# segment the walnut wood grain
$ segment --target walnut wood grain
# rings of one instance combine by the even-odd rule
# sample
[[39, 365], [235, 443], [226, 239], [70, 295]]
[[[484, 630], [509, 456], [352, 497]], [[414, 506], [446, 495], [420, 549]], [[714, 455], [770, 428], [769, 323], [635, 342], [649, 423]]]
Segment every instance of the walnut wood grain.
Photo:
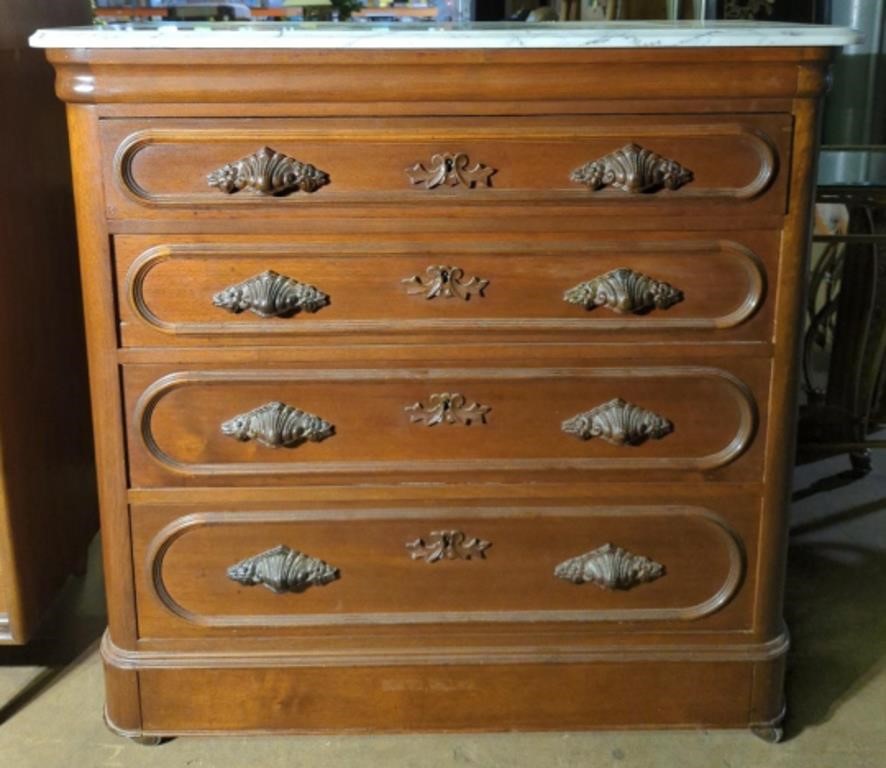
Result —
[[[497, 105], [528, 109], [539, 103], [547, 114], [567, 114], [590, 109], [588, 102], [608, 102], [609, 110], [640, 113], [652, 103], [664, 114], [692, 110], [697, 103], [733, 102], [750, 112], [758, 109], [759, 101], [819, 97], [826, 86], [825, 69], [832, 53], [826, 48], [757, 48], [578, 50], [493, 50], [421, 51], [337, 50], [312, 51], [310, 57], [293, 50], [248, 50], [239, 52], [203, 50], [147, 50], [143, 51], [64, 49], [46, 51], [58, 73], [57, 92], [64, 101], [125, 106], [124, 115], [145, 106], [151, 112], [173, 104], [177, 115], [195, 103], [212, 105], [217, 117], [220, 103], [248, 115], [267, 110], [276, 115], [295, 104], [298, 115], [318, 104], [335, 107], [338, 114], [358, 112], [361, 105], [370, 105], [375, 115], [383, 104], [387, 113], [405, 113], [414, 103], [439, 115], [449, 115], [448, 106], [467, 114], [483, 114]], [[188, 77], [170, 76], [170, 67], [188, 73]], [[385, 76], [365, 78], [369, 67]]]
[[[548, 635], [541, 634], [525, 624], [517, 625], [534, 638], [545, 638], [541, 645], [532, 646], [523, 640], [513, 643], [516, 626], [486, 625], [484, 633], [468, 635], [456, 624], [443, 633], [437, 628], [422, 628], [417, 643], [393, 648], [382, 640], [378, 628], [349, 627], [348, 632], [361, 635], [362, 647], [343, 652], [338, 641], [341, 635], [322, 628], [325, 648], [308, 652], [299, 650], [312, 633], [306, 628], [293, 635], [281, 630], [273, 636], [243, 637], [210, 637], [207, 629], [199, 639], [145, 639], [138, 651], [127, 651], [118, 647], [105, 635], [101, 650], [106, 660], [112, 662], [117, 670], [131, 672], [168, 667], [173, 660], [177, 669], [197, 669], [211, 666], [219, 670], [246, 667], [263, 668], [306, 667], [393, 666], [468, 664], [511, 664], [537, 661], [539, 652], [555, 654], [561, 663], [713, 661], [766, 662], [784, 655], [789, 644], [786, 629], [767, 641], [758, 641], [741, 632], [688, 634], [659, 631], [623, 634], [615, 642], [606, 625], [560, 623], [556, 625], [541, 625]], [[762, 681], [755, 694], [761, 704], [766, 697], [763, 692], [773, 681]], [[396, 630], [401, 639], [414, 628], [403, 626]], [[562, 633], [558, 641], [551, 643], [551, 630]], [[572, 644], [582, 634], [585, 642]]]
[[[149, 637], [192, 635], [198, 627], [271, 633], [278, 629], [337, 625], [442, 625], [455, 623], [628, 622], [636, 629], [651, 623], [692, 622], [694, 626], [718, 612], [716, 627], [739, 630], [747, 627], [748, 600], [735, 600], [745, 574], [745, 542], [721, 516], [703, 507], [628, 507], [531, 508], [497, 511], [472, 508], [430, 512], [407, 508], [319, 512], [275, 511], [193, 513], [170, 518], [168, 511], [133, 510], [137, 562], [141, 563], [139, 582], [140, 630]], [[628, 592], [578, 588], [555, 573], [556, 566], [576, 555], [576, 547], [597, 548], [612, 540], [667, 565], [667, 576]], [[334, 567], [334, 579], [321, 588], [300, 590], [291, 595], [240, 586], [228, 576], [229, 565], [282, 543]], [[453, 559], [437, 568], [420, 568], [405, 554], [404, 544], [426, 527], [470, 530], [495, 543], [482, 560]], [[496, 583], [495, 590], [483, 590], [480, 585]]]
[[[204, 345], [206, 336], [224, 338], [225, 345], [252, 344], [259, 337], [263, 344], [322, 343], [337, 337], [350, 344], [424, 333], [443, 338], [506, 337], [524, 339], [531, 334], [581, 341], [613, 334], [631, 340], [702, 339], [761, 341], [771, 337], [771, 305], [766, 296], [767, 275], [776, 273], [774, 233], [743, 233], [742, 245], [725, 237], [690, 239], [673, 235], [653, 241], [641, 237], [598, 233], [592, 241], [548, 243], [549, 238], [478, 238], [452, 246], [439, 240], [410, 237], [380, 239], [358, 244], [344, 235], [334, 240], [259, 236], [153, 237], [117, 236], [114, 241], [118, 258], [118, 289], [125, 298], [120, 307], [121, 332], [124, 345]], [[591, 310], [564, 300], [564, 292], [595, 274], [603, 274], [623, 264], [680, 286], [684, 299], [665, 310], [619, 314], [602, 307]], [[210, 300], [224, 283], [247, 281], [271, 267], [335, 298], [315, 312], [300, 312], [289, 318], [259, 318], [249, 310], [231, 315], [211, 305]], [[454, 250], [460, 267], [490, 284], [466, 300], [407, 295], [417, 289], [404, 287], [403, 275], [426, 275], [427, 254], [452, 256]]]
[[[150, 366], [128, 366], [124, 371], [128, 411], [132, 414], [128, 430], [131, 479], [135, 486], [194, 484], [282, 482], [297, 477], [430, 475], [451, 482], [463, 475], [484, 477], [494, 472], [515, 482], [552, 472], [715, 472], [719, 479], [751, 479], [759, 470], [762, 455], [755, 437], [759, 410], [765, 408], [768, 365], [736, 359], [724, 368], [631, 365], [627, 367], [538, 368], [439, 368], [419, 371], [408, 369], [205, 369], [172, 371]], [[218, 430], [218, 423], [256, 404], [276, 400], [294, 403], [336, 425], [334, 438], [274, 451], [251, 442], [235, 442]], [[675, 428], [667, 438], [627, 447], [600, 440], [580, 441], [562, 431], [562, 422], [615, 395], [668, 415]], [[469, 428], [446, 425], [430, 429], [416, 426], [405, 407], [427, 398], [429, 386], [433, 392], [470, 392], [470, 400], [491, 408], [486, 421]]]
[[[130, 551], [130, 531], [127, 519], [125, 443], [119, 373], [115, 358], [116, 336], [110, 242], [105, 235], [101, 187], [91, 169], [101, 162], [96, 135], [98, 123], [92, 106], [70, 105], [67, 110], [69, 139], [71, 151], [83, 304], [85, 316], [90, 393], [102, 536], [102, 550], [106, 599], [113, 608], [108, 615], [109, 632], [119, 647], [133, 647], [137, 636]], [[114, 706], [126, 711], [133, 720], [138, 716], [137, 683], [132, 679], [120, 683], [121, 696]]]
[[[830, 52], [822, 48], [544, 51], [50, 51], [61, 97], [77, 104], [70, 112], [101, 485], [111, 633], [102, 646], [108, 678], [108, 722], [125, 735], [219, 732], [764, 725], [780, 717], [786, 636], [780, 619], [797, 332], [815, 143], [814, 120]], [[206, 175], [265, 146], [323, 169], [329, 184], [279, 197], [209, 188]], [[220, 434], [222, 420], [279, 399], [335, 423], [335, 439], [272, 450]], [[240, 586], [225, 576], [229, 565], [282, 544], [335, 564], [342, 578], [298, 595]], [[692, 171], [677, 189], [590, 189], [569, 179], [571, 171], [633, 142]], [[319, 312], [272, 318], [214, 308], [213, 295], [271, 269], [318, 288], [331, 299]], [[563, 420], [618, 397], [666, 415], [674, 432], [636, 446], [577, 440], [559, 430]], [[664, 564], [666, 575], [630, 590], [602, 590], [556, 578], [555, 565], [610, 543]], [[621, 314], [563, 301], [564, 291], [623, 267], [678, 288], [683, 301]], [[433, 393], [459, 393], [492, 409], [484, 424], [423, 427], [402, 410]], [[487, 184], [412, 184], [404, 170], [448, 151], [495, 169]], [[482, 558], [413, 562], [404, 546], [434, 531], [458, 531], [493, 544]], [[467, 299], [408, 295], [404, 282], [433, 265], [456, 267], [489, 283]], [[724, 523], [718, 527], [680, 509], [705, 509]], [[528, 583], [542, 563], [546, 581]]]
[[[494, 217], [499, 206], [528, 205], [527, 216], [537, 212], [538, 202], [550, 209], [575, 212], [606, 203], [644, 205], [634, 215], [646, 215], [648, 195], [605, 188], [592, 194], [570, 179], [573, 170], [588, 159], [620, 147], [627, 137], [635, 137], [661, 154], [680, 156], [695, 172], [692, 184], [654, 200], [664, 212], [682, 203], [724, 208], [737, 207], [760, 213], [784, 211], [786, 186], [779, 173], [779, 156], [788, 153], [785, 115], [719, 116], [690, 119], [665, 115], [643, 125], [603, 116], [590, 123], [577, 117], [541, 118], [387, 118], [383, 120], [264, 120], [243, 125], [233, 121], [112, 121], [103, 126], [105, 151], [116, 159], [104, 178], [109, 195], [108, 218], [201, 217], [215, 211], [248, 209], [252, 215], [279, 217], [310, 210], [312, 216], [347, 215], [348, 210], [403, 208], [425, 211], [431, 205], [463, 206]], [[246, 194], [222, 195], [206, 185], [205, 176], [234, 157], [245, 156], [267, 143], [281, 153], [310, 157], [312, 164], [323, 169], [331, 182], [306, 195], [275, 196]], [[489, 185], [443, 184], [429, 191], [409, 184], [402, 170], [413, 165], [416, 157], [435, 156], [441, 143], [460, 146], [469, 157], [482, 157], [486, 165], [497, 170]]]
[[[772, 589], [761, 595], [757, 607], [756, 621], [763, 631], [769, 631], [782, 620], [785, 567], [784, 554], [787, 548], [787, 520], [785, 512], [788, 508], [796, 440], [797, 387], [797, 363], [801, 336], [803, 291], [799, 287], [805, 284], [810, 247], [815, 165], [813, 161], [817, 147], [818, 101], [813, 98], [796, 101], [794, 106], [797, 123], [797, 136], [794, 149], [797, 160], [791, 167], [791, 183], [796, 195], [796, 202], [785, 222], [783, 237], [783, 252], [794, 256], [786, 260], [779, 274], [778, 303], [776, 310], [777, 324], [781, 331], [773, 358], [772, 402], [779, 419], [766, 434], [766, 489], [764, 493], [764, 509], [773, 511], [761, 531], [761, 544], [768, 560], [761, 564], [760, 575], [770, 581]], [[769, 692], [783, 704], [783, 693], [780, 687]]]
[[[144, 732], [160, 734], [197, 734], [224, 731], [263, 734], [266, 730], [316, 733], [400, 731], [576, 730], [593, 721], [599, 728], [630, 727], [684, 728], [690, 722], [703, 727], [743, 727], [753, 674], [778, 676], [778, 664], [759, 665], [747, 662], [658, 662], [654, 676], [648, 663], [616, 662], [565, 665], [526, 662], [519, 664], [414, 666], [410, 667], [300, 668], [179, 669], [169, 666], [142, 671], [139, 675], [146, 712]], [[243, 707], [243, 701], [294, 700], [310, 699], [306, 714], [297, 720], [277, 707]], [[197, 692], [218, 686], [218, 693], [210, 698]], [[724, 691], [714, 697], [700, 697], [698, 691]], [[417, 698], [428, 703], [421, 708], [412, 704]], [[601, 696], [601, 692], [620, 691], [618, 696]]]

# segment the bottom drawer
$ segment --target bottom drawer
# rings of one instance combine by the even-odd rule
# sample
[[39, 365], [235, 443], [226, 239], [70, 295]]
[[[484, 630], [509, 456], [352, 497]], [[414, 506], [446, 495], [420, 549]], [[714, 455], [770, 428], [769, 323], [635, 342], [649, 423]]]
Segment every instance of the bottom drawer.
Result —
[[168, 507], [134, 507], [132, 513], [140, 634], [144, 639], [209, 634], [279, 634], [348, 625], [434, 625], [494, 625], [553, 622], [635, 622], [645, 630], [656, 623], [705, 622], [705, 628], [744, 629], [750, 624], [757, 518], [755, 504], [730, 515], [730, 521], [699, 505], [516, 508], [352, 509], [194, 512]]

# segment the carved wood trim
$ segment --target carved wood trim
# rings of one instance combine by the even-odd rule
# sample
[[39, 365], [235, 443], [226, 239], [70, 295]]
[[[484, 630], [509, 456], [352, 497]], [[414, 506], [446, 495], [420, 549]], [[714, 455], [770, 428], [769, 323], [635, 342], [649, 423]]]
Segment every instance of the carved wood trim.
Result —
[[573, 287], [564, 292], [564, 299], [567, 303], [580, 305], [588, 309], [601, 306], [620, 314], [639, 313], [652, 308], [666, 309], [683, 300], [683, 293], [667, 283], [659, 281], [628, 268], [617, 268]]
[[[663, 315], [599, 316], [594, 313], [582, 318], [474, 318], [466, 320], [455, 317], [408, 320], [325, 320], [311, 325], [310, 332], [323, 335], [364, 332], [391, 333], [476, 331], [578, 331], [591, 327], [616, 330], [661, 329], [681, 329], [694, 330], [734, 328], [753, 316], [761, 306], [765, 290], [764, 267], [759, 257], [747, 248], [731, 241], [691, 241], [655, 244], [631, 243], [632, 253], [645, 253], [653, 250], [667, 252], [701, 252], [717, 248], [739, 264], [747, 283], [747, 294], [742, 302], [725, 315], [694, 318], [668, 317]], [[243, 256], [266, 255], [268, 259], [282, 260], [295, 254], [320, 260], [326, 257], [320, 246], [306, 246], [294, 243], [285, 247], [212, 243], [202, 244], [175, 243], [151, 248], [134, 259], [125, 276], [123, 290], [135, 317], [162, 333], [174, 335], [294, 335], [306, 332], [301, 324], [252, 323], [247, 321], [210, 323], [176, 322], [159, 317], [148, 304], [144, 292], [144, 284], [151, 271], [164, 262], [176, 260], [186, 261], [204, 258], [237, 260]], [[618, 242], [607, 245], [596, 244], [587, 248], [596, 255], [618, 247]], [[352, 252], [336, 248], [334, 252], [342, 256], [364, 256], [367, 252]], [[397, 252], [381, 250], [371, 252], [372, 257], [397, 256]], [[534, 255], [535, 249], [515, 249], [516, 253]], [[466, 254], [473, 255], [475, 250], [467, 250]]]
[[491, 546], [490, 542], [476, 538], [468, 538], [461, 530], [441, 530], [432, 532], [427, 542], [421, 537], [405, 544], [413, 560], [422, 559], [429, 563], [434, 563], [442, 559], [461, 559], [470, 560], [475, 556], [481, 559], [485, 559], [485, 551]]
[[366, 369], [309, 371], [298, 369], [185, 371], [168, 374], [145, 388], [134, 407], [133, 423], [137, 425], [138, 435], [149, 455], [169, 470], [189, 475], [231, 475], [240, 476], [341, 474], [392, 472], [475, 472], [479, 470], [534, 472], [555, 470], [657, 469], [680, 470], [712, 470], [733, 462], [748, 448], [756, 430], [757, 414], [753, 394], [743, 382], [725, 370], [705, 367], [666, 367], [645, 366], [636, 368], [444, 369], [422, 370], [423, 381], [482, 380], [486, 379], [513, 380], [574, 376], [608, 379], [640, 377], [655, 380], [666, 378], [696, 379], [700, 377], [725, 382], [738, 407], [739, 421], [736, 433], [723, 448], [713, 453], [697, 457], [638, 456], [585, 458], [515, 459], [487, 459], [482, 461], [450, 459], [410, 461], [350, 461], [265, 463], [258, 462], [202, 464], [182, 462], [169, 455], [157, 443], [150, 428], [153, 412], [162, 398], [171, 392], [189, 385], [227, 386], [235, 383], [348, 380], [353, 381], [375, 381], [414, 377], [414, 371], [407, 369], [374, 370]]
[[610, 543], [607, 543], [591, 551], [562, 562], [555, 567], [553, 576], [576, 584], [593, 583], [605, 590], [628, 590], [640, 584], [658, 579], [665, 574], [664, 566], [643, 556], [632, 553]]
[[339, 578], [339, 570], [325, 562], [283, 545], [279, 545], [264, 552], [246, 558], [229, 567], [227, 571], [228, 578], [245, 586], [261, 585], [278, 594], [289, 592], [302, 592], [312, 586], [325, 585]]
[[405, 170], [412, 184], [420, 185], [429, 190], [444, 185], [451, 187], [461, 186], [471, 189], [478, 185], [487, 187], [491, 185], [491, 176], [497, 171], [477, 161], [473, 168], [468, 168], [470, 161], [466, 152], [433, 154], [428, 169], [419, 161]]
[[571, 181], [583, 184], [593, 191], [609, 186], [627, 193], [646, 193], [665, 189], [674, 191], [693, 180], [693, 173], [675, 161], [660, 155], [635, 143], [630, 143], [596, 160], [589, 162], [573, 171], [570, 176]]
[[328, 175], [313, 166], [278, 152], [266, 146], [252, 154], [218, 168], [207, 175], [207, 184], [229, 194], [245, 190], [268, 196], [286, 195], [298, 191], [311, 193], [330, 182]]
[[334, 434], [334, 426], [319, 417], [278, 401], [273, 401], [236, 416], [220, 424], [220, 428], [223, 434], [236, 440], [243, 441], [255, 440], [262, 445], [272, 448], [297, 446], [307, 441], [320, 442]]
[[475, 293], [483, 298], [483, 292], [489, 284], [488, 280], [472, 276], [469, 280], [463, 281], [464, 275], [464, 270], [458, 267], [439, 265], [427, 266], [425, 278], [417, 274], [408, 278], [404, 278], [401, 282], [407, 285], [407, 293], [411, 295], [423, 295], [427, 299], [433, 299], [438, 297], [449, 298], [457, 298], [467, 301]]
[[[624, 608], [589, 610], [448, 611], [316, 614], [290, 613], [255, 615], [232, 614], [216, 615], [197, 614], [185, 607], [167, 590], [163, 576], [165, 558], [172, 546], [191, 531], [206, 526], [324, 521], [345, 523], [352, 519], [371, 520], [399, 519], [434, 520], [447, 515], [464, 515], [464, 509], [449, 508], [428, 510], [416, 508], [294, 511], [200, 512], [175, 519], [157, 533], [147, 548], [144, 563], [153, 595], [168, 611], [191, 624], [207, 627], [229, 628], [244, 627], [267, 628], [305, 626], [428, 624], [475, 622], [503, 623], [524, 622], [691, 621], [707, 616], [723, 608], [736, 594], [744, 576], [746, 564], [739, 536], [724, 518], [704, 507], [619, 507], [531, 507], [533, 514], [598, 518], [631, 516], [639, 519], [662, 516], [697, 519], [714, 528], [727, 556], [727, 568], [722, 581], [707, 598], [696, 604], [661, 608]], [[472, 516], [479, 519], [521, 516], [527, 513], [526, 506], [472, 510]]]
[[312, 285], [306, 284], [271, 270], [267, 270], [237, 284], [231, 285], [213, 295], [212, 304], [235, 314], [248, 310], [262, 318], [287, 317], [301, 311], [314, 313], [329, 303], [329, 297]]
[[427, 427], [442, 423], [470, 426], [475, 421], [485, 424], [487, 414], [491, 411], [491, 407], [474, 402], [468, 405], [465, 396], [458, 393], [434, 393], [428, 397], [428, 406], [419, 401], [403, 409], [410, 414], [410, 421], [415, 422], [423, 422]]
[[587, 440], [598, 437], [613, 445], [638, 445], [650, 438], [661, 439], [673, 431], [672, 423], [660, 415], [625, 401], [619, 398], [615, 398], [588, 411], [581, 413], [562, 422], [562, 430], [583, 440]]

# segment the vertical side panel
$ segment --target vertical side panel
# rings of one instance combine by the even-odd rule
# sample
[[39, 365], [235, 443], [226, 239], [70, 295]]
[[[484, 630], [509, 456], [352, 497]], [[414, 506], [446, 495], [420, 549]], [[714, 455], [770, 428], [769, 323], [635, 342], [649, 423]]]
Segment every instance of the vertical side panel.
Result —
[[[787, 518], [795, 444], [799, 347], [802, 336], [804, 291], [811, 238], [811, 214], [815, 176], [815, 162], [818, 137], [819, 93], [812, 98], [797, 99], [794, 104], [794, 139], [790, 177], [789, 211], [782, 234], [780, 267], [777, 282], [777, 304], [775, 310], [775, 349], [769, 401], [769, 429], [766, 438], [766, 457], [764, 467], [765, 488], [759, 550], [758, 584], [767, 586], [759, 593], [755, 614], [755, 627], [761, 637], [770, 638], [781, 632], [787, 537]], [[809, 78], [816, 80], [818, 72], [807, 72], [800, 66], [798, 77], [802, 82]]]
[[111, 636], [117, 646], [132, 649], [137, 635], [131, 557], [130, 533], [126, 496], [126, 480], [121, 397], [116, 356], [117, 343], [111, 257], [108, 237], [103, 216], [104, 198], [100, 172], [101, 164], [97, 114], [92, 106], [68, 105], [68, 116], [86, 327], [96, 458], [99, 474], [99, 493], [106, 592]]

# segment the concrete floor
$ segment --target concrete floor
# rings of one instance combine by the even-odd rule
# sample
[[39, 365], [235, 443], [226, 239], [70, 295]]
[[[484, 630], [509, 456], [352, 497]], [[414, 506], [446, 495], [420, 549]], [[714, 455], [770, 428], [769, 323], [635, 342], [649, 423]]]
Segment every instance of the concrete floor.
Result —
[[87, 578], [71, 581], [40, 639], [25, 649], [0, 648], [0, 768], [139, 768], [143, 766], [302, 768], [436, 768], [441, 766], [488, 768], [594, 768], [611, 766], [619, 768], [885, 768], [886, 758], [886, 453], [878, 454], [872, 474], [853, 482], [841, 474], [848, 465], [844, 456], [799, 468], [796, 475], [786, 615], [793, 634], [787, 691], [789, 712], [784, 743], [772, 747], [744, 732], [595, 732], [591, 733], [243, 738], [182, 738], [153, 748], [134, 745], [107, 732], [101, 720], [103, 689], [97, 645], [105, 620], [96, 550]]

